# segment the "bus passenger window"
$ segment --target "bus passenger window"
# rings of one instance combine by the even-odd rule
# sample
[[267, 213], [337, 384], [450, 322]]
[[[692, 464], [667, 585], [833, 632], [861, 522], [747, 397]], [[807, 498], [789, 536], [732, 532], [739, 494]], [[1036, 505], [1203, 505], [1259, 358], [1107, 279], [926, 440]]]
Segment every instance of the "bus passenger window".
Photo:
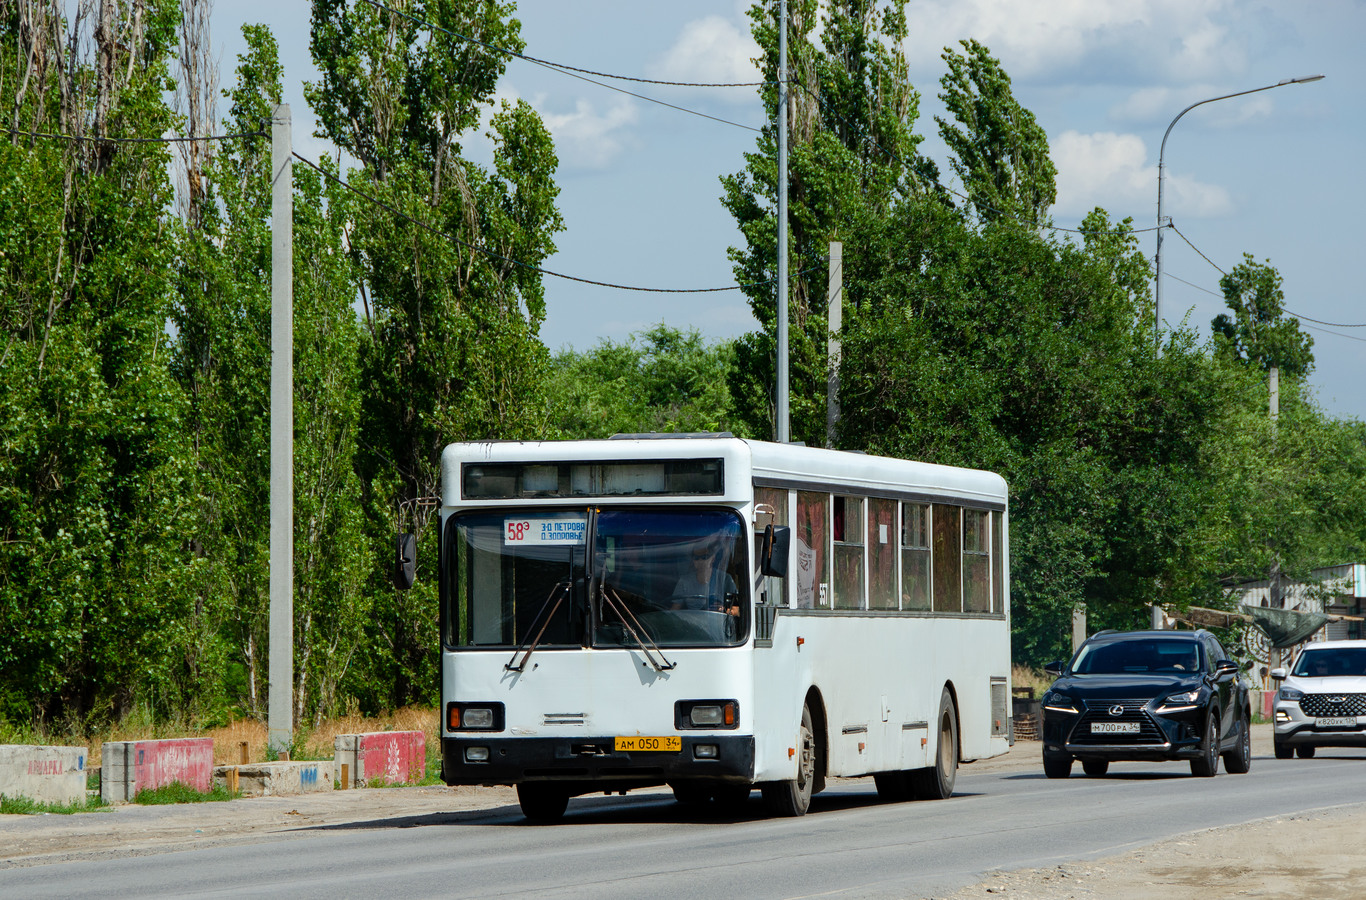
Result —
[[834, 542], [833, 551], [834, 577], [834, 608], [845, 609], [863, 609], [864, 557], [862, 498], [836, 495], [833, 499]]
[[992, 513], [992, 612], [998, 614], [1004, 613], [1003, 579], [1005, 559], [1002, 537], [1003, 513], [998, 511]]
[[929, 610], [931, 606], [931, 566], [929, 536], [929, 519], [931, 507], [927, 504], [905, 503], [902, 507], [901, 570], [901, 609], [906, 610]]
[[961, 507], [935, 504], [933, 508], [933, 608], [935, 612], [962, 612]]
[[990, 549], [988, 525], [990, 512], [965, 508], [962, 512], [963, 527], [962, 586], [963, 590], [964, 610], [974, 612], [991, 612], [990, 582]]
[[869, 578], [869, 607], [873, 609], [898, 609], [896, 590], [896, 501], [872, 498], [868, 500], [868, 529], [867, 533]]
[[826, 569], [828, 554], [828, 518], [829, 495], [824, 493], [798, 491], [797, 496], [797, 515], [793, 534], [796, 570], [796, 607], [801, 608], [816, 608], [828, 606], [828, 587]]

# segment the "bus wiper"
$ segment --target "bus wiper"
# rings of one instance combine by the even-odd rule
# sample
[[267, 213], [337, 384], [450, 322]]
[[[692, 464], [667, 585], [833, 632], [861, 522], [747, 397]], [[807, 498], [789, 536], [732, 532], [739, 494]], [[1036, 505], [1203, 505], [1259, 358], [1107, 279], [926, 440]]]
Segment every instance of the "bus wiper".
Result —
[[[522, 672], [527, 662], [539, 643], [545, 631], [570, 589], [570, 582], [566, 580], [558, 583], [553, 587], [534, 618], [527, 632], [535, 632], [529, 643], [525, 642], [518, 645], [509, 661], [504, 667], [506, 671]], [[524, 653], [520, 662], [514, 665], [519, 653]]]
[[[614, 589], [609, 589], [604, 582], [600, 589], [600, 595], [604, 603], [610, 607], [620, 620], [622, 625], [639, 646], [649, 664], [658, 672], [672, 670], [677, 665], [669, 661], [655, 643], [648, 638], [648, 633]], [[658, 656], [659, 662], [654, 658]]]

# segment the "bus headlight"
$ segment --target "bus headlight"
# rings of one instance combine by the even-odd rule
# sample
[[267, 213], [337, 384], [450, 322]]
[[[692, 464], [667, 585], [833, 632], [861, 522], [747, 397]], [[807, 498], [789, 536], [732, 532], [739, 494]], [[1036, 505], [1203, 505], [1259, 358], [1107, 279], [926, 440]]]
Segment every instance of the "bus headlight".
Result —
[[733, 700], [700, 700], [698, 701], [678, 701], [675, 710], [675, 726], [680, 729], [735, 729], [738, 725], [738, 703]]
[[446, 705], [446, 729], [451, 732], [462, 731], [502, 731], [504, 726], [504, 707], [502, 703], [452, 702]]

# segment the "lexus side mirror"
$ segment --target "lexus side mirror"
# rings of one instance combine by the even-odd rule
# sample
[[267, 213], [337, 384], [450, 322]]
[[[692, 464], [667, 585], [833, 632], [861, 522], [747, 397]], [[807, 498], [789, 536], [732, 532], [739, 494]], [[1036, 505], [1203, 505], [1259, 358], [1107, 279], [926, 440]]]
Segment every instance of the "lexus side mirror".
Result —
[[1239, 670], [1239, 666], [1235, 661], [1229, 660], [1218, 660], [1215, 666], [1215, 677], [1221, 679], [1236, 675]]
[[401, 590], [408, 590], [414, 585], [416, 577], [416, 543], [415, 536], [410, 533], [397, 534], [395, 541], [395, 549], [394, 566], [392, 575], [394, 585]]
[[1065, 668], [1065, 663], [1061, 661], [1052, 661], [1044, 665], [1044, 672], [1056, 678], [1061, 677]]
[[769, 524], [765, 530], [760, 549], [760, 567], [763, 575], [784, 578], [788, 575], [791, 532], [789, 526], [776, 526]]

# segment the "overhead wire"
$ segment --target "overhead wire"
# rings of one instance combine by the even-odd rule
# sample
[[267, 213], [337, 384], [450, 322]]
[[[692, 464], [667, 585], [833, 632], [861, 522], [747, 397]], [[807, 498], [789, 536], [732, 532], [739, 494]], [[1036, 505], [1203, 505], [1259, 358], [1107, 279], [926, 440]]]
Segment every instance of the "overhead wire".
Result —
[[590, 279], [558, 272], [508, 257], [449, 234], [432, 225], [406, 213], [380, 199], [369, 194], [293, 151], [294, 157], [335, 184], [438, 237], [493, 259], [544, 275], [598, 287], [638, 292], [684, 294], [717, 293], [762, 286], [773, 283], [775, 279], [719, 287], [697, 288], [661, 288], [627, 285]]
[[102, 136], [91, 136], [29, 131], [7, 127], [4, 131], [11, 135], [19, 135], [37, 138], [64, 140], [75, 142], [122, 143], [128, 144], [149, 143], [158, 143], [162, 144], [203, 141], [216, 141], [254, 137], [269, 136], [269, 132], [264, 131], [197, 136], [166, 136], [155, 138], [131, 138]]
[[733, 121], [634, 92], [587, 77], [587, 75], [651, 84], [700, 88], [717, 88], [761, 86], [769, 82], [737, 83], [696, 83], [655, 80], [593, 71], [544, 60], [491, 44], [421, 19], [373, 0], [361, 0], [372, 7], [406, 19], [421, 27], [445, 34], [530, 63], [565, 74], [583, 81], [645, 101], [720, 123], [755, 132], [761, 132], [760, 128]]

